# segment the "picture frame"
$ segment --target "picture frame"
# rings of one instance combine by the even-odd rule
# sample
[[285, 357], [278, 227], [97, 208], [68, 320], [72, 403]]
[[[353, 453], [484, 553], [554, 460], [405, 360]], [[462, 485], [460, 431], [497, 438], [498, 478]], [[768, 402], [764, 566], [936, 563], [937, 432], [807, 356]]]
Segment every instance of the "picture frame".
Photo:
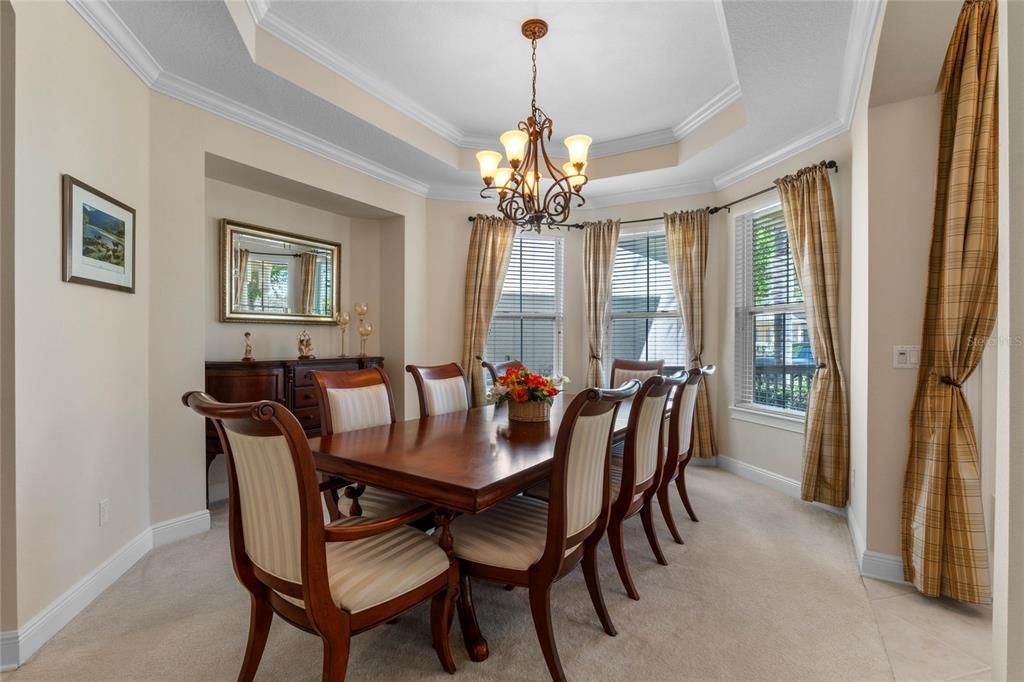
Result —
[[62, 197], [62, 277], [65, 282], [94, 286], [129, 293], [135, 293], [136, 209], [65, 173], [61, 177]]

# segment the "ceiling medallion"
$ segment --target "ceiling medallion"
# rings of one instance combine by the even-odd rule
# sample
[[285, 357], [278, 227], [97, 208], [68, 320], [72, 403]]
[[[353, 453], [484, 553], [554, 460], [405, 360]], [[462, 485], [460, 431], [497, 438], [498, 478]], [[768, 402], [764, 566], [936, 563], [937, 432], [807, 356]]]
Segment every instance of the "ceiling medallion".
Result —
[[480, 151], [476, 155], [485, 186], [479, 195], [483, 198], [498, 197], [498, 211], [523, 230], [540, 232], [542, 226], [556, 229], [568, 219], [573, 198], [579, 198], [578, 207], [585, 202], [580, 191], [588, 179], [585, 173], [591, 138], [585, 135], [573, 135], [564, 139], [569, 160], [558, 169], [549, 157], [545, 145], [553, 134], [553, 121], [536, 105], [536, 42], [547, 34], [549, 25], [542, 19], [530, 18], [521, 25], [522, 34], [531, 41], [532, 58], [532, 90], [531, 113], [525, 121], [519, 121], [517, 129], [506, 132], [500, 136], [510, 167], [499, 167], [503, 156], [497, 151]]

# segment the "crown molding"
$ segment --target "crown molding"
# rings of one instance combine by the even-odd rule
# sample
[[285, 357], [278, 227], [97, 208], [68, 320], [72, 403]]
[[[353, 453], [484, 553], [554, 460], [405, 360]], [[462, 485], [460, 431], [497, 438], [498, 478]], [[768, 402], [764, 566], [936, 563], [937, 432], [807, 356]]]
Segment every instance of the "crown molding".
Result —
[[155, 58], [127, 26], [106, 0], [66, 0], [86, 22], [148, 86], [151, 86], [163, 70]]
[[741, 89], [738, 81], [734, 81], [671, 130], [675, 140], [680, 141], [688, 135], [707, 122], [728, 106], [739, 99], [741, 95]]
[[153, 90], [245, 126], [322, 157], [418, 195], [427, 196], [428, 185], [300, 129], [163, 69], [157, 61], [121, 19], [106, 0], [69, 0], [70, 4], [125, 63]]
[[581, 208], [588, 209], [600, 209], [628, 204], [684, 197], [713, 192], [717, 189], [710, 180], [699, 180], [658, 187], [647, 188], [602, 194], [586, 197], [587, 203]]
[[834, 120], [824, 126], [791, 141], [771, 152], [740, 165], [714, 177], [713, 183], [716, 189], [720, 190], [725, 188], [821, 143], [846, 132], [850, 128], [842, 121]]
[[[455, 145], [461, 145], [465, 135], [463, 131], [396, 89], [297, 28], [274, 12], [266, 0], [247, 0], [258, 27], [332, 71], [398, 111], [431, 130]], [[262, 16], [257, 16], [257, 11], [262, 12]]]
[[385, 167], [364, 157], [248, 106], [167, 71], [163, 71], [151, 87], [156, 91], [265, 134], [334, 162], [421, 196], [426, 196], [429, 188], [427, 184]]
[[868, 0], [854, 3], [851, 12], [850, 28], [844, 55], [843, 69], [840, 79], [840, 101], [838, 107], [838, 117], [845, 125], [847, 129], [851, 126], [867, 66], [871, 47], [877, 30], [880, 25], [882, 1], [878, 0]]

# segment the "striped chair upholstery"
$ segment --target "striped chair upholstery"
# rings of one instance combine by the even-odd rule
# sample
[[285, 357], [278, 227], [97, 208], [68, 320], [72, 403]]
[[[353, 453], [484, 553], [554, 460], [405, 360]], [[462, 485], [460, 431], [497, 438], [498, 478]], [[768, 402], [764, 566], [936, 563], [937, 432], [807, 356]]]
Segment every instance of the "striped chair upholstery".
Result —
[[[390, 398], [387, 387], [383, 382], [374, 385], [347, 388], [329, 387], [325, 388], [330, 414], [332, 431], [337, 433], [354, 431], [392, 423]], [[383, 489], [368, 486], [358, 498], [363, 516], [381, 518], [396, 516], [414, 508], [422, 503], [406, 496]], [[347, 517], [351, 516], [351, 502], [346, 498], [339, 500], [338, 508], [341, 514]]]
[[[434, 539], [422, 532], [408, 527], [401, 527], [383, 534], [350, 542], [326, 543], [326, 560], [330, 592], [338, 608], [353, 613], [365, 610], [415, 589], [448, 570], [449, 564], [447, 556]], [[330, 526], [347, 526], [365, 523], [367, 519], [352, 517], [333, 522]], [[282, 595], [286, 600], [303, 607], [302, 600]]]
[[698, 391], [699, 383], [686, 383], [681, 388], [684, 392], [680, 403], [681, 415], [679, 422], [679, 430], [680, 455], [684, 455], [689, 450], [691, 440], [693, 419]]
[[428, 414], [432, 416], [436, 416], [469, 409], [468, 397], [465, 380], [460, 376], [434, 380], [423, 380], [423, 392]]
[[334, 432], [346, 432], [391, 423], [390, 403], [386, 386], [381, 384], [356, 388], [327, 388], [327, 393]]
[[243, 535], [247, 554], [253, 563], [268, 573], [291, 582], [301, 583], [301, 555], [300, 508], [297, 478], [289, 446], [284, 436], [260, 437], [234, 432], [225, 427], [225, 433], [231, 447], [238, 484]]
[[637, 439], [635, 448], [635, 481], [638, 485], [651, 479], [657, 471], [660, 456], [659, 445], [661, 428], [664, 420], [665, 409], [669, 394], [665, 392], [663, 396], [644, 398], [637, 426]]
[[613, 426], [615, 412], [611, 410], [601, 415], [578, 417], [568, 452], [566, 503], [566, 532], [570, 536], [581, 531], [597, 519], [602, 507], [602, 499], [609, 434]]
[[659, 374], [659, 370], [634, 370], [615, 368], [611, 378], [611, 387], [616, 387], [620, 386], [624, 383], [634, 379], [643, 383], [646, 379]]
[[[547, 501], [548, 481], [530, 491], [530, 495], [511, 498], [481, 514], [460, 516], [451, 523], [455, 554], [461, 558], [478, 563], [517, 570], [525, 570], [541, 559], [546, 543], [548, 507]], [[566, 534], [570, 536], [584, 529], [596, 520], [601, 511], [604, 480], [604, 464], [608, 439], [615, 413], [610, 410], [602, 415], [578, 417], [569, 448], [567, 469]], [[566, 549], [566, 555], [575, 550], [574, 546]]]

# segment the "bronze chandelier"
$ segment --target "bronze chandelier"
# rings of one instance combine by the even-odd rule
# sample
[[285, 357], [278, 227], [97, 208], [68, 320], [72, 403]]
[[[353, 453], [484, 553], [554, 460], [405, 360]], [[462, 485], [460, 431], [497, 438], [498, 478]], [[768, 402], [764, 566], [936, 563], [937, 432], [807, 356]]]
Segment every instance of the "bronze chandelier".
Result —
[[532, 89], [531, 114], [513, 130], [505, 132], [499, 139], [505, 150], [510, 167], [500, 167], [502, 155], [495, 151], [480, 151], [476, 155], [485, 186], [479, 194], [483, 199], [497, 195], [499, 212], [524, 231], [530, 230], [540, 233], [542, 226], [556, 229], [568, 219], [574, 198], [579, 199], [578, 208], [585, 202], [581, 190], [588, 180], [586, 175], [587, 155], [592, 139], [585, 135], [573, 135], [563, 140], [570, 159], [559, 168], [550, 160], [545, 144], [551, 140], [554, 122], [536, 104], [536, 42], [547, 34], [548, 24], [542, 19], [530, 18], [521, 25], [522, 34], [531, 41], [532, 58]]

